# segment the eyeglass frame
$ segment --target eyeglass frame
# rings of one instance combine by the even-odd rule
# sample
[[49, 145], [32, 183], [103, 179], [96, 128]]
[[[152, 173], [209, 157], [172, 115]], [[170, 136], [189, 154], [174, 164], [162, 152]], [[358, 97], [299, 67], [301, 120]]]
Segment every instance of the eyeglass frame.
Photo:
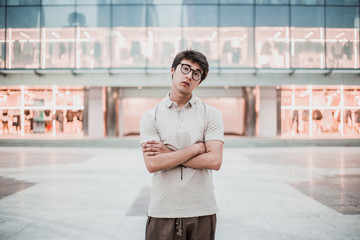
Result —
[[[200, 70], [195, 70], [191, 68], [191, 65], [184, 63], [179, 63], [180, 66], [181, 64], [180, 70], [183, 74], [187, 74], [192, 71], [193, 73], [192, 72], [191, 76], [194, 81], [198, 81], [202, 80], [203, 76], [203, 75]], [[198, 72], [200, 75], [200, 79], [194, 79], [193, 74], [195, 73], [193, 72]], [[184, 66], [182, 65], [188, 66], [190, 70], [187, 72], [183, 72], [182, 67]]]

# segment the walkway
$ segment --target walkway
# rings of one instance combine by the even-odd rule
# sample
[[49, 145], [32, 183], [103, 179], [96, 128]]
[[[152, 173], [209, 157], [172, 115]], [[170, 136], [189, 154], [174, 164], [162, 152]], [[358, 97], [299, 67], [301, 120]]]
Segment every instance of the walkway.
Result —
[[[135, 148], [46, 148], [2, 147], [0, 151], [0, 240], [50, 240], [69, 239], [104, 240], [108, 239], [137, 240], [144, 240], [144, 228], [152, 175], [145, 170], [140, 150]], [[219, 209], [217, 233], [217, 240], [270, 240], [301, 240], [312, 239], [341, 240], [360, 239], [360, 147], [290, 147], [278, 148], [225, 148], [223, 165], [220, 171], [213, 173]]]

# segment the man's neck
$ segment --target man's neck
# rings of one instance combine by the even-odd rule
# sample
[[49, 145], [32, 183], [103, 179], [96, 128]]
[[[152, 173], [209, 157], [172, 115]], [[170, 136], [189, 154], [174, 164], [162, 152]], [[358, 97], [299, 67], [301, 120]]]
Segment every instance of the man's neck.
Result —
[[191, 99], [192, 95], [191, 93], [187, 95], [181, 93], [173, 90], [174, 89], [171, 89], [170, 96], [170, 98], [172, 101], [177, 103], [178, 107], [182, 108], [187, 102]]

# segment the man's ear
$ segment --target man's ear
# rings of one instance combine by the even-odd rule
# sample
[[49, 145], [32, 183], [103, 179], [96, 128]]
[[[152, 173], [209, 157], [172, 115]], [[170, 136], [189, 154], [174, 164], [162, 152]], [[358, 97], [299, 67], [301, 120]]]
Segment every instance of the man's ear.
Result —
[[175, 70], [175, 68], [171, 68], [171, 72], [172, 78], [173, 78]]

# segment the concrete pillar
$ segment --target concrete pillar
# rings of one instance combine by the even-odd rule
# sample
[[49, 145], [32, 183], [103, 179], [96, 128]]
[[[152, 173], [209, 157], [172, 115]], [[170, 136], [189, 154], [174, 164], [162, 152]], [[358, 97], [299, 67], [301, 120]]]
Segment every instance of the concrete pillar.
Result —
[[105, 118], [105, 135], [108, 136], [113, 136], [111, 137], [119, 136], [119, 103], [120, 105], [119, 98], [119, 87], [106, 87], [105, 90], [105, 101], [106, 105]]
[[258, 119], [259, 121], [259, 131], [258, 136], [265, 137], [276, 137], [277, 133], [277, 95], [276, 88], [274, 87], [260, 87], [260, 107]]
[[103, 137], [104, 135], [104, 115], [102, 105], [102, 87], [91, 87], [88, 91], [88, 136], [93, 137]]
[[243, 93], [245, 101], [245, 123], [244, 121], [245, 129], [245, 136], [256, 136], [257, 117], [256, 106], [256, 87], [243, 87]]

